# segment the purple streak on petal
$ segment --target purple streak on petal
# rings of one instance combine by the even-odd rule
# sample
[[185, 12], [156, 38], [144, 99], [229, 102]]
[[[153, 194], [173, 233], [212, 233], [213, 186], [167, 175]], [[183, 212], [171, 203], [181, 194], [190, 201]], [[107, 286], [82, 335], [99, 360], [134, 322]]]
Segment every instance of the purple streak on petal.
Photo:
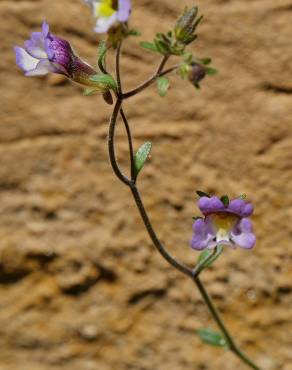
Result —
[[209, 198], [207, 197], [201, 197], [198, 202], [198, 205], [202, 213], [206, 215], [217, 212], [222, 211], [226, 208], [225, 207], [221, 200], [217, 197], [215, 196], [213, 196]]
[[247, 218], [243, 218], [234, 228], [231, 232], [231, 238], [235, 244], [242, 248], [249, 249], [253, 248], [256, 242], [256, 238], [253, 232], [253, 229], [251, 221]]
[[240, 217], [246, 217], [250, 216], [253, 212], [254, 207], [253, 207], [251, 203], [248, 203], [241, 199], [233, 199], [235, 200], [231, 200], [227, 208], [227, 211], [231, 213], [233, 213], [239, 216]]
[[131, 4], [130, 0], [119, 0], [119, 4], [117, 17], [118, 21], [122, 22], [126, 22], [128, 19], [130, 15], [131, 11]]
[[59, 38], [51, 34], [46, 38], [45, 43], [45, 47], [48, 58], [50, 62], [58, 64], [62, 66], [66, 71], [69, 76], [70, 74], [70, 69], [72, 65], [72, 61], [74, 57], [74, 54], [72, 49], [69, 43], [65, 40]]
[[14, 47], [16, 58], [16, 63], [23, 71], [27, 72], [35, 69], [36, 66], [38, 62], [38, 59], [34, 58], [29, 54], [26, 51], [26, 50], [20, 47]]
[[216, 242], [214, 242], [214, 239], [216, 235], [213, 228], [211, 223], [207, 219], [203, 220], [204, 219], [199, 219], [195, 221], [193, 225], [193, 229], [194, 233], [191, 242], [191, 246], [193, 249], [200, 250], [207, 248], [212, 248], [216, 246]]

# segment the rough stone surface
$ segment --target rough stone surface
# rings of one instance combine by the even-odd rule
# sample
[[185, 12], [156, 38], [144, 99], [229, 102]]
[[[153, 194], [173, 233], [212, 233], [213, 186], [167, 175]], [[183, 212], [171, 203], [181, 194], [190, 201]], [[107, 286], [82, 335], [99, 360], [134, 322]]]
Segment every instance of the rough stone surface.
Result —
[[[128, 190], [113, 176], [107, 159], [106, 136], [110, 111], [98, 96], [84, 98], [80, 88], [56, 77], [24, 78], [15, 65], [12, 46], [20, 43], [46, 19], [56, 34], [69, 39], [79, 54], [91, 63], [95, 63], [97, 40], [89, 10], [78, 0], [35, 0], [21, 1], [1, 0], [0, 5], [1, 56], [0, 61], [1, 103], [0, 138], [0, 370], [178, 370], [182, 369], [217, 370], [247, 369], [230, 352], [202, 345], [195, 332], [199, 327], [214, 326], [194, 285], [167, 265], [154, 250], [143, 227]], [[152, 159], [138, 181], [146, 204], [160, 238], [176, 256], [190, 264], [195, 264], [197, 254], [188, 247], [191, 232], [192, 216], [196, 214], [195, 189], [235, 195], [245, 192], [256, 205], [254, 221], [259, 242], [253, 252], [228, 249], [214, 267], [204, 274], [203, 279], [238, 342], [265, 370], [291, 370], [292, 356], [291, 284], [292, 192], [292, 43], [292, 0], [198, 0], [197, 4], [205, 15], [196, 49], [199, 56], [212, 56], [220, 74], [204, 81], [200, 93], [173, 75], [171, 88], [166, 99], [160, 99], [153, 87], [125, 104], [135, 137], [135, 148], [148, 139], [153, 142]], [[157, 31], [169, 29], [184, 5], [181, 1], [141, 0], [136, 2], [131, 23], [141, 28], [144, 40], [149, 40]], [[132, 87], [151, 74], [159, 58], [134, 46], [140, 40], [133, 38], [125, 44], [122, 62], [124, 88]], [[124, 132], [121, 127], [118, 134], [120, 164], [127, 166], [128, 158]]]

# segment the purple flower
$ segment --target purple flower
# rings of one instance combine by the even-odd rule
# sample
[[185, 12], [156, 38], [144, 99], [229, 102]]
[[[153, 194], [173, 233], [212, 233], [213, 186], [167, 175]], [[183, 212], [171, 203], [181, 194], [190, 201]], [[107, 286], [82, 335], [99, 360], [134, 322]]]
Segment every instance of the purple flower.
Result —
[[30, 40], [25, 41], [24, 48], [16, 46], [15, 48], [16, 60], [17, 65], [24, 71], [26, 76], [37, 76], [44, 75], [51, 72], [53, 73], [62, 74], [66, 76], [75, 82], [88, 86], [96, 87], [96, 89], [101, 91], [106, 90], [104, 86], [99, 85], [95, 82], [90, 80], [90, 77], [96, 74], [95, 70], [89, 65], [80, 59], [74, 52], [69, 42], [58, 37], [49, 32], [49, 25], [44, 21], [42, 27], [42, 32], [33, 32]]
[[96, 20], [95, 32], [100, 33], [106, 33], [114, 25], [119, 23], [123, 23], [127, 22], [131, 12], [131, 4], [130, 0], [84, 0], [92, 9], [94, 16]]
[[253, 212], [253, 208], [252, 204], [247, 202], [240, 198], [232, 200], [225, 205], [218, 197], [214, 196], [209, 198], [204, 196], [199, 199], [198, 206], [205, 217], [197, 219], [193, 225], [193, 236], [191, 242], [192, 249], [201, 250], [207, 248], [213, 248], [217, 245], [225, 245], [238, 246], [247, 249], [254, 247], [256, 240], [250, 219], [248, 218]]

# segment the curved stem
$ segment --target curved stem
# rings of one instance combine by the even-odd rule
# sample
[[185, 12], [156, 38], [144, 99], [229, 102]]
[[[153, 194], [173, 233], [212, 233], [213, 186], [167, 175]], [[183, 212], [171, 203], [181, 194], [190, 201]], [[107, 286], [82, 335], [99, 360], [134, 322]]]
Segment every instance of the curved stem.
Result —
[[122, 108], [121, 107], [120, 112], [121, 116], [123, 120], [127, 135], [128, 142], [129, 148], [129, 152], [131, 168], [131, 179], [134, 183], [135, 181], [135, 177], [134, 158], [134, 152], [133, 148], [132, 137], [130, 127], [126, 117]]
[[222, 320], [212, 301], [203, 284], [198, 276], [193, 278], [193, 279], [203, 298], [214, 320], [223, 333], [231, 351], [244, 362], [254, 370], [260, 370], [260, 368], [256, 365], [239, 349], [231, 335]]
[[118, 98], [115, 104], [113, 112], [111, 118], [109, 126], [108, 141], [108, 147], [110, 162], [114, 172], [119, 179], [125, 184], [129, 186], [131, 185], [131, 180], [128, 179], [122, 172], [119, 167], [116, 159], [115, 150], [114, 139], [115, 141], [115, 131], [117, 119], [120, 110], [122, 105], [122, 100]]
[[117, 87], [117, 91], [118, 95], [121, 95], [122, 93], [121, 77], [120, 74], [120, 58], [122, 42], [120, 41], [118, 44], [116, 54], [116, 71]]
[[188, 276], [192, 278], [192, 269], [188, 267], [182, 263], [178, 261], [172, 256], [168, 252], [162, 244], [158, 238], [153, 228], [149, 218], [146, 211], [140, 195], [138, 189], [134, 184], [130, 188], [139, 211], [142, 219], [150, 237], [154, 245], [158, 251], [163, 257], [166, 261], [179, 271]]
[[[167, 262], [179, 271], [188, 276], [194, 281], [214, 320], [215, 321], [225, 337], [231, 351], [248, 366], [255, 370], [260, 370], [260, 368], [256, 365], [239, 349], [220, 316], [198, 275], [200, 274], [201, 263], [198, 268], [192, 269], [175, 259], [165, 248], [158, 238], [149, 218], [145, 208], [138, 189], [133, 179], [134, 168], [133, 165], [133, 151], [131, 134], [129, 125], [125, 115], [122, 109], [122, 101], [127, 97], [132, 96], [141, 91], [156, 79], [162, 71], [166, 62], [168, 57], [164, 57], [159, 66], [155, 75], [147, 82], [132, 91], [132, 95], [122, 94], [119, 67], [120, 48], [118, 47], [116, 61], [116, 69], [118, 84], [118, 88], [117, 99], [110, 122], [108, 140], [108, 145], [110, 161], [114, 172], [119, 179], [129, 187], [131, 191], [142, 219], [150, 237], [154, 245], [158, 251]], [[115, 154], [115, 147], [114, 143], [115, 133], [115, 129], [119, 112], [120, 112], [124, 122], [127, 133], [128, 140], [131, 159], [131, 181], [123, 174], [118, 165]], [[209, 257], [203, 261], [203, 263], [209, 260]]]

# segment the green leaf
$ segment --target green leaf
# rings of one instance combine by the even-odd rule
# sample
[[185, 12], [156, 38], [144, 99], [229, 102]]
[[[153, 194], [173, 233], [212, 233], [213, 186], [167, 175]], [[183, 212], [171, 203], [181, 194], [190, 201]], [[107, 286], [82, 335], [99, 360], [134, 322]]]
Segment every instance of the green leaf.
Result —
[[129, 36], [141, 36], [141, 32], [135, 29], [132, 29], [128, 31], [127, 34]]
[[212, 61], [212, 59], [210, 58], [199, 58], [198, 60], [201, 64], [206, 65], [210, 64]]
[[135, 155], [134, 161], [135, 175], [137, 176], [141, 170], [144, 166], [150, 154], [152, 147], [152, 143], [148, 142], [145, 142], [138, 150], [136, 154]]
[[200, 337], [202, 341], [211, 345], [215, 346], [228, 348], [229, 347], [227, 342], [225, 338], [219, 333], [212, 330], [213, 329], [206, 328], [202, 328], [204, 329], [199, 329], [197, 332], [198, 336]]
[[244, 200], [248, 197], [247, 196], [245, 193], [241, 193], [243, 194], [240, 194], [239, 198], [243, 200]]
[[210, 198], [211, 196], [205, 192], [198, 190], [196, 192], [199, 197], [206, 197]]
[[114, 78], [110, 75], [101, 73], [102, 74], [97, 74], [91, 77], [90, 76], [90, 80], [97, 83], [97, 84], [106, 85], [107, 88], [115, 90], [117, 89], [117, 84]]
[[207, 75], [216, 75], [218, 72], [219, 71], [213, 68], [206, 68], [205, 70]]
[[[202, 252], [200, 254], [198, 258], [198, 263], [203, 265], [202, 266], [200, 270], [200, 271], [210, 266], [216, 261], [223, 251], [223, 246], [220, 245], [216, 247], [216, 251], [214, 254], [214, 250], [206, 249]], [[207, 261], [204, 263], [202, 262]]]
[[170, 85], [169, 82], [169, 80], [165, 77], [161, 77], [157, 79], [157, 87], [159, 95], [162, 97], [166, 96], [168, 90]]
[[106, 42], [105, 41], [101, 41], [98, 46], [98, 65], [106, 66], [105, 65], [105, 57], [107, 50]]
[[229, 199], [228, 195], [223, 195], [220, 199], [225, 206], [228, 206], [229, 204]]
[[140, 42], [140, 46], [143, 48], [151, 51], [160, 53], [160, 52], [157, 48], [155, 44], [150, 42]]
[[100, 91], [95, 88], [86, 88], [83, 93], [85, 97], [86, 96], [90, 96], [94, 94], [95, 93], [99, 93]]

